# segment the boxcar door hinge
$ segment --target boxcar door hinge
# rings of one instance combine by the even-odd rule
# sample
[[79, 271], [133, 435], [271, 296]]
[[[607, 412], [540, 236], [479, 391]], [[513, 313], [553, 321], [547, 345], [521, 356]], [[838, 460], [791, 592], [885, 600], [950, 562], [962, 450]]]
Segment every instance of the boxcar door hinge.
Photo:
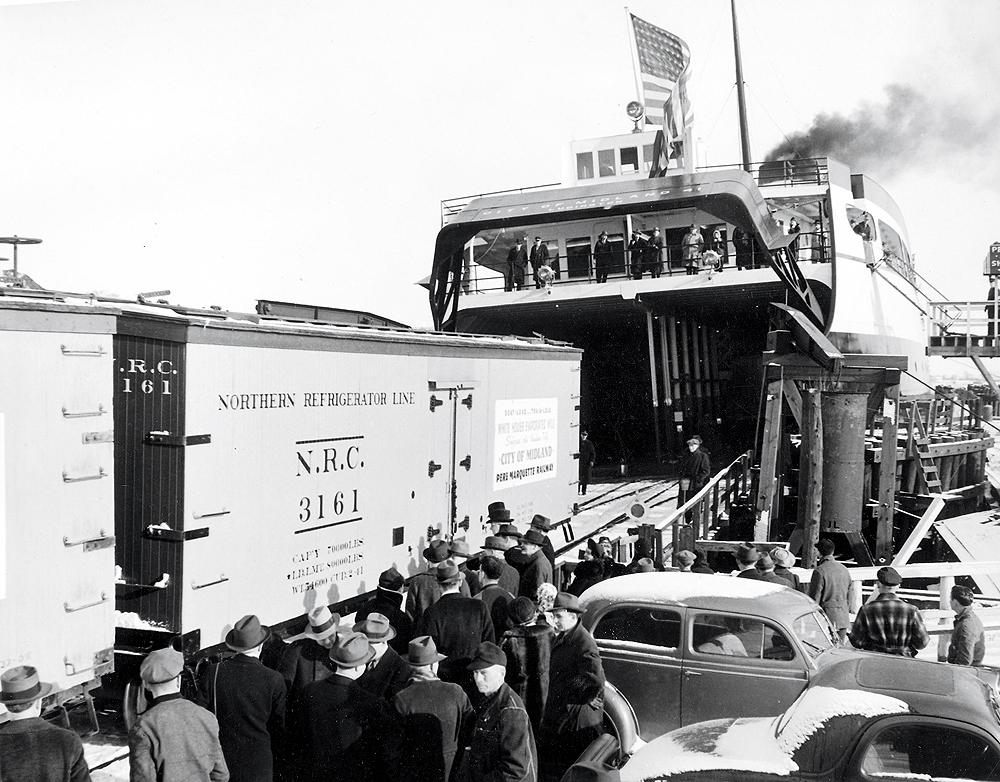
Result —
[[442, 469], [442, 465], [431, 461], [428, 466], [428, 476], [432, 478], [438, 470]]
[[472, 458], [470, 454], [460, 461], [459, 464], [463, 467], [468, 471], [471, 469]]
[[432, 394], [430, 398], [429, 407], [431, 412], [435, 412], [436, 408], [444, 404], [443, 400], [439, 400], [436, 396]]
[[471, 392], [467, 397], [461, 400], [461, 404], [465, 405], [470, 411], [473, 406], [473, 397]]
[[211, 434], [193, 435], [176, 435], [166, 431], [152, 431], [147, 434], [145, 439], [147, 444], [154, 445], [181, 447], [190, 445], [207, 444], [211, 442]]

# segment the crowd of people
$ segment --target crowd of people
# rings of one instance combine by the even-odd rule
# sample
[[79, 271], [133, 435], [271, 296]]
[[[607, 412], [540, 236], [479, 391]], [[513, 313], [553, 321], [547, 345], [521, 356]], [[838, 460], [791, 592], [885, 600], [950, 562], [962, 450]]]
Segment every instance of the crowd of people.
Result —
[[[152, 651], [142, 662], [139, 674], [152, 699], [128, 734], [131, 782], [211, 781], [264, 782], [402, 780], [406, 782], [555, 782], [603, 730], [605, 677], [597, 643], [581, 623], [580, 594], [595, 583], [629, 573], [663, 570], [712, 574], [704, 552], [683, 550], [674, 554], [675, 567], [656, 559], [652, 542], [640, 537], [628, 565], [614, 559], [610, 538], [589, 539], [565, 592], [556, 590], [550, 519], [537, 514], [522, 535], [502, 502], [487, 508], [491, 534], [474, 554], [465, 540], [435, 540], [422, 552], [429, 569], [412, 577], [404, 598], [404, 578], [393, 566], [381, 574], [376, 592], [357, 610], [350, 626], [324, 605], [310, 610], [302, 633], [280, 640], [252, 614], [237, 620], [225, 640], [228, 653], [201, 663], [189, 692], [181, 693], [186, 674], [184, 655], [172, 647]], [[859, 649], [913, 657], [930, 640], [917, 610], [897, 596], [900, 574], [889, 566], [879, 569], [877, 593], [849, 623], [849, 570], [835, 558], [834, 542], [824, 538], [817, 543], [819, 561], [807, 585], [792, 570], [796, 558], [782, 545], [765, 551], [749, 543], [738, 545], [733, 576], [776, 583], [809, 593], [819, 604], [841, 636]], [[16, 666], [0, 676], [0, 698], [11, 719], [0, 727], [0, 778], [7, 782], [91, 779], [77, 734], [41, 719], [41, 701], [51, 689], [31, 666]], [[973, 592], [958, 585], [950, 593], [956, 617], [949, 662], [971, 665], [981, 664], [985, 651], [983, 625], [972, 610]]]

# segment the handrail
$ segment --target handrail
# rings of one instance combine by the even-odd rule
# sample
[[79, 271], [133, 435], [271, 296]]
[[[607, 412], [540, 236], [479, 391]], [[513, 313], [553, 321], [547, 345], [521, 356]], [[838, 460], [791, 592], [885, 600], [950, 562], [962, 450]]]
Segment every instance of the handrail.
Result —
[[[732, 507], [733, 494], [742, 487], [741, 493], [747, 494], [753, 451], [746, 451], [713, 477], [706, 485], [656, 527], [661, 534], [668, 529], [672, 530], [679, 520], [686, 519], [689, 515], [694, 521], [696, 539], [707, 537], [708, 529], [717, 526], [721, 500], [727, 509]], [[719, 487], [725, 481], [727, 487], [720, 498]]]

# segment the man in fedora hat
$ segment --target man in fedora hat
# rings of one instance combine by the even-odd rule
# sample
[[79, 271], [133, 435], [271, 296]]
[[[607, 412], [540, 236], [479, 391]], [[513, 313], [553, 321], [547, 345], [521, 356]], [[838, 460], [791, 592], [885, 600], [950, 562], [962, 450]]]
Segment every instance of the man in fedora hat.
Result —
[[412, 619], [414, 630], [418, 626], [424, 613], [430, 605], [434, 604], [441, 597], [441, 589], [436, 576], [436, 566], [448, 558], [448, 543], [443, 540], [435, 540], [423, 551], [423, 555], [429, 566], [427, 571], [416, 574], [411, 578], [407, 591], [406, 608], [406, 614]]
[[775, 562], [765, 550], [755, 564], [759, 579], [766, 582], [778, 584], [784, 586], [789, 586], [789, 582], [775, 573]]
[[678, 572], [690, 572], [695, 561], [695, 554], [691, 551], [686, 549], [676, 552], [675, 557], [678, 564]]
[[902, 580], [898, 572], [892, 567], [883, 567], [876, 572], [878, 595], [860, 608], [851, 629], [849, 637], [852, 645], [861, 649], [914, 658], [917, 652], [928, 645], [930, 639], [918, 610], [898, 597], [896, 591]]
[[42, 699], [52, 690], [52, 684], [40, 681], [36, 669], [30, 666], [17, 666], [4, 671], [0, 678], [0, 703], [7, 708], [9, 720], [0, 726], [0, 774], [5, 782], [40, 782], [50, 780], [73, 782], [87, 782], [91, 779], [80, 739], [75, 732], [52, 725], [41, 718]]
[[453, 560], [447, 560], [438, 566], [437, 577], [443, 592], [441, 598], [425, 612], [418, 630], [418, 635], [428, 635], [434, 639], [437, 649], [448, 658], [440, 669], [441, 679], [462, 685], [469, 691], [472, 683], [465, 668], [480, 643], [495, 640], [493, 625], [485, 602], [462, 596], [460, 592], [460, 584], [465, 578]]
[[795, 565], [796, 558], [788, 549], [779, 546], [774, 548], [771, 552], [771, 557], [775, 564], [774, 572], [776, 576], [785, 580], [790, 587], [799, 591], [804, 591], [799, 576], [789, 569]]
[[153, 698], [148, 709], [139, 716], [128, 735], [130, 774], [130, 782], [186, 782], [190, 781], [227, 782], [230, 777], [219, 739], [219, 723], [212, 713], [184, 698], [180, 692], [180, 677], [184, 667], [183, 655], [171, 647], [150, 652], [140, 665], [140, 677]]
[[520, 576], [527, 562], [527, 558], [524, 553], [520, 545], [523, 536], [514, 524], [504, 524], [500, 529], [498, 536], [507, 541], [507, 549], [504, 554], [505, 561], [517, 570]]
[[449, 545], [449, 557], [455, 561], [465, 576], [464, 582], [466, 589], [462, 590], [462, 594], [469, 597], [473, 597], [480, 591], [481, 587], [479, 574], [470, 569], [470, 558], [471, 550], [467, 541], [463, 539], [453, 539]]
[[353, 626], [353, 631], [362, 633], [366, 636], [373, 650], [374, 655], [365, 672], [357, 681], [358, 685], [369, 692], [383, 698], [388, 702], [406, 685], [410, 672], [408, 667], [395, 650], [387, 644], [396, 636], [396, 632], [385, 615], [373, 613]]
[[549, 561], [554, 573], [555, 569], [555, 554], [553, 545], [547, 534], [551, 531], [551, 520], [547, 517], [540, 514], [535, 514], [532, 519], [529, 527], [538, 531], [542, 534], [544, 541], [541, 547], [542, 553]]
[[357, 682], [375, 655], [365, 634], [350, 632], [338, 636], [329, 653], [337, 671], [329, 677], [306, 686], [300, 707], [294, 713], [294, 734], [300, 743], [294, 779], [306, 779], [312, 782], [379, 782], [393, 778], [392, 771], [395, 761], [392, 751], [393, 742], [386, 740], [398, 732], [398, 727], [386, 701], [362, 689]]
[[760, 575], [756, 568], [756, 564], [760, 556], [760, 552], [753, 543], [748, 541], [739, 545], [735, 553], [737, 565], [736, 576], [753, 580], [760, 580]]
[[579, 461], [578, 468], [578, 490], [579, 494], [585, 496], [592, 477], [592, 469], [596, 461], [596, 447], [589, 438], [589, 432], [585, 429], [581, 429], [580, 436]]
[[536, 621], [537, 608], [534, 602], [526, 597], [517, 597], [507, 608], [511, 626], [502, 636], [500, 646], [507, 658], [505, 679], [514, 692], [520, 697], [528, 713], [534, 733], [538, 735], [548, 695], [551, 650], [555, 632], [550, 626]]
[[819, 604], [837, 631], [841, 641], [845, 640], [850, 626], [848, 595], [851, 583], [851, 576], [847, 567], [834, 559], [835, 545], [829, 538], [820, 538], [815, 547], [820, 556], [816, 566], [813, 571], [808, 591], [809, 596]]
[[402, 604], [404, 579], [394, 565], [380, 574], [375, 595], [360, 606], [355, 615], [355, 621], [362, 621], [373, 613], [379, 613], [387, 617], [396, 634], [388, 643], [398, 654], [405, 654], [413, 634], [413, 623], [409, 616], [401, 609]]
[[410, 641], [408, 653], [402, 658], [409, 666], [411, 672], [408, 685], [392, 699], [394, 707], [402, 722], [399, 756], [403, 761], [397, 769], [395, 779], [405, 782], [448, 782], [457, 752], [475, 715], [466, 692], [457, 684], [441, 681], [437, 676], [439, 664], [446, 657], [437, 651], [434, 641], [430, 636], [421, 636]]
[[543, 583], [554, 583], [552, 566], [541, 550], [546, 538], [538, 529], [531, 528], [526, 532], [521, 541], [521, 550], [525, 558], [525, 563], [521, 573], [521, 578], [519, 584], [518, 595], [528, 597], [533, 599], [537, 593], [538, 586]]
[[505, 503], [501, 501], [488, 504], [488, 515], [487, 520], [490, 527], [490, 534], [495, 536], [498, 535], [501, 527], [506, 524], [510, 524], [511, 520], [511, 515], [509, 510], [505, 508]]
[[687, 442], [688, 452], [682, 459], [680, 471], [680, 483], [678, 497], [678, 507], [682, 505], [706, 485], [711, 475], [710, 459], [708, 454], [702, 447], [702, 438], [698, 435], [693, 435]]
[[220, 740], [232, 782], [272, 782], [274, 778], [274, 757], [282, 742], [285, 724], [286, 685], [281, 674], [264, 666], [260, 660], [261, 647], [271, 634], [269, 627], [262, 626], [255, 615], [247, 615], [238, 620], [226, 636], [225, 643], [234, 656], [204, 667], [199, 680], [199, 703], [215, 714], [219, 722]]
[[506, 655], [494, 643], [484, 642], [477, 649], [468, 667], [472, 674], [479, 696], [472, 738], [463, 757], [459, 779], [465, 782], [535, 782], [538, 778], [538, 764], [535, 743], [527, 713], [521, 700], [505, 682]]
[[331, 675], [334, 669], [329, 659], [329, 650], [335, 641], [340, 619], [339, 614], [331, 613], [326, 605], [316, 607], [309, 611], [307, 627], [300, 635], [290, 638], [278, 668], [284, 680], [290, 702], [300, 696], [306, 685]]
[[487, 537], [483, 545], [481, 561], [488, 557], [497, 560], [501, 565], [501, 573], [498, 579], [499, 586], [513, 595], [517, 593], [520, 580], [520, 573], [507, 562], [504, 555], [508, 547], [505, 539], [497, 536], [493, 535]]
[[604, 713], [603, 698], [605, 679], [600, 655], [594, 639], [579, 621], [582, 610], [578, 597], [561, 591], [556, 597], [551, 612], [556, 636], [552, 645], [548, 694], [538, 738], [541, 779], [558, 780], [589, 744], [601, 734]]

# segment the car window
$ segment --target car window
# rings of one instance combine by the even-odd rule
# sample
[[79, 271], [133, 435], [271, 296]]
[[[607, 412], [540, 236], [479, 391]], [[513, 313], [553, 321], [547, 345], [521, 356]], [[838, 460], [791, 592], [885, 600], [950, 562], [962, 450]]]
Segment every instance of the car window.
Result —
[[593, 633], [594, 638], [639, 643], [674, 650], [680, 645], [680, 635], [681, 619], [679, 612], [667, 609], [633, 606], [614, 608], [600, 619]]
[[944, 780], [1000, 780], [1000, 752], [982, 737], [962, 730], [929, 724], [905, 724], [890, 727], [880, 732], [872, 741], [865, 751], [862, 762], [862, 771], [866, 776], [874, 778], [912, 778], [917, 775]]
[[742, 657], [767, 660], [792, 660], [795, 656], [794, 648], [782, 631], [767, 622], [737, 615], [708, 613], [694, 616], [692, 631], [692, 646], [694, 650], [703, 654]]
[[792, 624], [792, 629], [795, 635], [802, 641], [810, 656], [814, 658], [834, 645], [833, 635], [834, 631], [825, 615], [817, 612], [812, 612], [796, 619]]

